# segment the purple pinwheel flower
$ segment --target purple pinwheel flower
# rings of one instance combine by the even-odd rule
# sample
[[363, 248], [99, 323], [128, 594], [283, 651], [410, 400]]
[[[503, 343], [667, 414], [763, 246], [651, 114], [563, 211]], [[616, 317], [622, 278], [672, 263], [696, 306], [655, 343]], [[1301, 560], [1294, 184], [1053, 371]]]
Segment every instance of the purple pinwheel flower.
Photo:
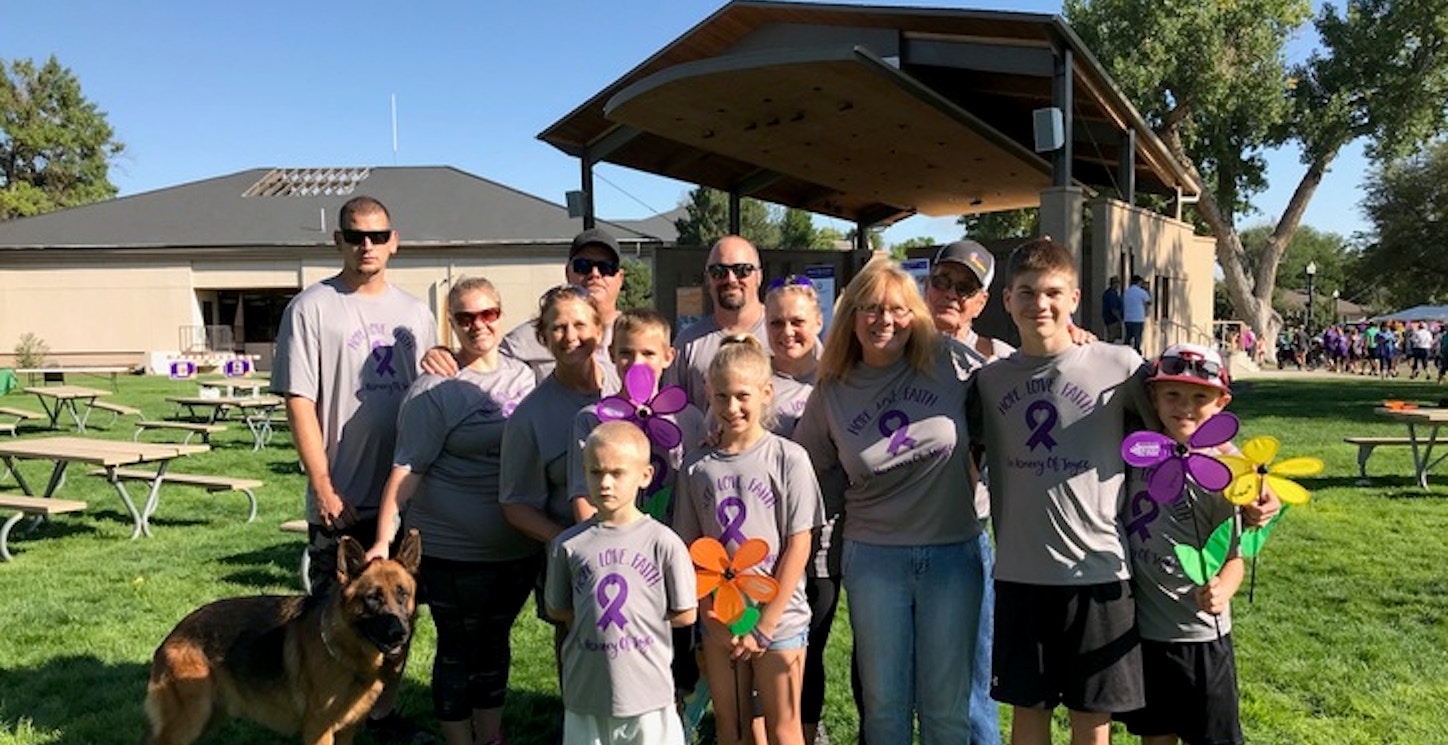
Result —
[[601, 399], [596, 408], [600, 421], [628, 421], [639, 427], [648, 437], [653, 445], [669, 451], [682, 442], [682, 432], [678, 426], [664, 417], [681, 411], [688, 405], [687, 395], [681, 386], [666, 386], [654, 394], [655, 375], [652, 369], [643, 364], [635, 364], [625, 373], [624, 390], [618, 394]]
[[1153, 501], [1159, 504], [1170, 504], [1181, 498], [1188, 475], [1203, 488], [1213, 491], [1221, 491], [1231, 482], [1232, 472], [1227, 466], [1215, 458], [1192, 450], [1222, 445], [1232, 439], [1238, 431], [1239, 423], [1235, 416], [1226, 412], [1220, 412], [1206, 421], [1192, 434], [1187, 445], [1183, 445], [1160, 433], [1140, 430], [1131, 434], [1123, 441], [1121, 452], [1127, 464], [1136, 467], [1151, 468], [1147, 478], [1148, 494]]

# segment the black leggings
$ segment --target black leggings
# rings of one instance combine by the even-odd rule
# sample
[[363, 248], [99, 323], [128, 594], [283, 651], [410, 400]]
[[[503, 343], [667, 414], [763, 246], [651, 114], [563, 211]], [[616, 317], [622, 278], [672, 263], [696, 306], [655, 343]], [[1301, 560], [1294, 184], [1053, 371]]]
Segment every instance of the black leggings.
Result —
[[801, 698], [801, 721], [807, 724], [816, 724], [820, 722], [825, 696], [826, 675], [825, 668], [825, 652], [839, 600], [839, 586], [836, 578], [806, 577], [807, 597], [811, 612], [811, 619], [803, 675]]
[[469, 721], [474, 710], [500, 708], [504, 703], [511, 659], [510, 630], [533, 586], [540, 560], [540, 554], [522, 559], [494, 562], [461, 562], [423, 556], [420, 574], [425, 596], [437, 630], [437, 647], [432, 679], [432, 691], [435, 714], [441, 722]]

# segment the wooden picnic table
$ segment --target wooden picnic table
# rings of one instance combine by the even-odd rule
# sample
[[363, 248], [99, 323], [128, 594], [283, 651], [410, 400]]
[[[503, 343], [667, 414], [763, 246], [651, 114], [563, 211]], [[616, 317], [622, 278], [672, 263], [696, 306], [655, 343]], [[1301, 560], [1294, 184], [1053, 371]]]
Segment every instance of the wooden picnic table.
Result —
[[118, 376], [122, 374], [129, 374], [136, 371], [137, 366], [67, 365], [58, 366], [31, 368], [21, 368], [16, 370], [16, 374], [26, 374], [28, 383], [33, 384], [36, 376], [40, 376], [44, 382], [49, 383], [53, 382], [64, 383], [66, 375], [86, 375], [98, 377], [109, 376], [113, 391], [118, 391]]
[[[1448, 408], [1396, 408], [1378, 407], [1374, 409], [1375, 414], [1406, 424], [1409, 434], [1408, 443], [1411, 447], [1415, 471], [1415, 476], [1419, 486], [1426, 489], [1428, 485], [1427, 476], [1429, 471], [1448, 457], [1448, 453], [1440, 453], [1436, 459], [1433, 458], [1433, 451], [1438, 439], [1439, 428], [1448, 423]], [[1425, 435], [1420, 427], [1427, 430]]]
[[[75, 462], [102, 468], [109, 483], [114, 486], [133, 521], [132, 540], [141, 535], [151, 536], [149, 520], [157, 506], [159, 490], [171, 461], [178, 457], [209, 451], [209, 446], [135, 442], [68, 436], [56, 436], [0, 442], [0, 457], [26, 495], [51, 498], [61, 483], [68, 465]], [[130, 496], [118, 471], [122, 467], [153, 463], [156, 468], [155, 477], [148, 482], [148, 494], [142, 508], [138, 508]], [[38, 495], [15, 466], [17, 460], [49, 460], [54, 464], [49, 480], [43, 492]]]
[[49, 418], [51, 429], [58, 429], [58, 420], [63, 410], [69, 412], [78, 432], [84, 433], [86, 421], [91, 411], [91, 406], [98, 397], [111, 395], [109, 392], [81, 386], [61, 385], [57, 386], [38, 386], [24, 387], [23, 391], [35, 395]]
[[196, 382], [201, 390], [212, 389], [224, 392], [224, 397], [232, 398], [238, 397], [241, 392], [246, 391], [248, 396], [255, 397], [261, 396], [264, 389], [271, 384], [268, 377], [262, 377], [249, 376], [243, 377], [198, 378]]
[[270, 395], [256, 396], [224, 397], [190, 396], [174, 396], [166, 398], [179, 408], [185, 408], [189, 417], [211, 424], [227, 419], [233, 409], [241, 412], [244, 422], [254, 438], [254, 450], [260, 450], [266, 445], [272, 434], [272, 414], [284, 405], [286, 401], [282, 397]]

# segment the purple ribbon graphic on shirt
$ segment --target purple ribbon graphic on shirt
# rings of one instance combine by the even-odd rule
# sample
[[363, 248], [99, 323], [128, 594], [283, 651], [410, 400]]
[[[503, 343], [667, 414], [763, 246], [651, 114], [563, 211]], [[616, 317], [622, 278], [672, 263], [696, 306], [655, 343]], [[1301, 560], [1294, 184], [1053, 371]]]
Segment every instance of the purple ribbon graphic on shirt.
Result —
[[[627, 621], [622, 612], [629, 591], [626, 579], [619, 574], [613, 573], [606, 576], [600, 583], [596, 592], [596, 598], [601, 610], [600, 616], [597, 625], [600, 630], [606, 630], [610, 624], [615, 625], [622, 631]], [[610, 593], [610, 588], [617, 588], [617, 593]]]
[[386, 346], [379, 342], [375, 342], [372, 348], [372, 356], [378, 358], [378, 362], [376, 368], [376, 372], [379, 376], [385, 374], [396, 377], [396, 371], [392, 364], [392, 360], [394, 352], [394, 348], [390, 346]]
[[1135, 517], [1126, 525], [1127, 533], [1138, 535], [1140, 540], [1145, 541], [1149, 540], [1150, 534], [1147, 528], [1158, 516], [1161, 508], [1159, 503], [1151, 497], [1148, 491], [1144, 490], [1136, 493], [1132, 498], [1130, 506], [1131, 512]]
[[[1038, 445], [1042, 445], [1049, 450], [1053, 450], [1057, 443], [1050, 435], [1050, 431], [1058, 422], [1058, 412], [1055, 406], [1047, 401], [1036, 401], [1025, 410], [1026, 425], [1034, 429], [1026, 444], [1033, 451]], [[1037, 416], [1038, 413], [1043, 415], [1038, 422]]]
[[890, 440], [887, 447], [887, 453], [892, 456], [897, 454], [900, 450], [912, 448], [918, 443], [909, 436], [908, 430], [911, 422], [908, 416], [900, 410], [891, 410], [884, 413], [879, 419], [879, 429], [882, 435], [889, 436]]
[[726, 545], [732, 542], [737, 546], [742, 545], [747, 539], [740, 529], [744, 524], [747, 510], [743, 501], [735, 497], [728, 497], [720, 501], [716, 509], [716, 517], [722, 526], [721, 543]]

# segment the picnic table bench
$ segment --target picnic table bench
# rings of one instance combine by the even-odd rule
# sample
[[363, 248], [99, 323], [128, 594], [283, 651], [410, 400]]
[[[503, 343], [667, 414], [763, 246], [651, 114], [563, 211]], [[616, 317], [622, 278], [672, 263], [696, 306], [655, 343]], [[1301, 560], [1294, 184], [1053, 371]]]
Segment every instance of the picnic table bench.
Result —
[[[302, 550], [299, 572], [303, 589], [307, 594], [311, 594], [310, 567], [310, 559], [308, 548], [305, 544]], [[279, 528], [282, 532], [299, 533], [305, 536], [309, 535], [309, 525], [306, 519], [296, 519], [281, 523]]]
[[[1358, 447], [1357, 461], [1359, 466], [1361, 483], [1367, 483], [1366, 463], [1376, 448], [1381, 447], [1408, 446], [1414, 445], [1414, 439], [1410, 437], [1396, 436], [1351, 436], [1344, 438], [1344, 442]], [[1433, 445], [1448, 444], [1448, 434], [1443, 437], [1433, 440]], [[1418, 445], [1426, 444], [1423, 440], [1419, 440]]]
[[45, 415], [40, 413], [25, 409], [9, 407], [0, 407], [0, 416], [8, 417], [12, 417], [15, 421], [5, 422], [0, 422], [0, 433], [4, 433], [15, 435], [19, 424], [24, 421], [34, 419], [46, 419]]
[[8, 518], [0, 529], [0, 560], [9, 561], [13, 559], [8, 547], [9, 536], [15, 525], [27, 515], [46, 517], [57, 514], [80, 511], [87, 507], [87, 503], [83, 501], [15, 495], [0, 495], [0, 511], [15, 510], [15, 514]]
[[[257, 510], [257, 500], [252, 490], [265, 484], [262, 480], [195, 474], [176, 473], [168, 470], [164, 477], [165, 484], [182, 484], [203, 488], [209, 493], [236, 491], [243, 493], [249, 501], [249, 511], [247, 522], [254, 521]], [[150, 482], [158, 478], [156, 473], [140, 469], [114, 468], [114, 478], [125, 480]], [[108, 477], [108, 472], [103, 469], [95, 469], [89, 472], [90, 475]], [[147, 518], [154, 513], [158, 499], [148, 505]]]
[[209, 445], [211, 435], [226, 431], [226, 425], [164, 420], [140, 420], [135, 423], [137, 428], [132, 441], [138, 441], [142, 433], [151, 430], [174, 430], [186, 433], [182, 444], [189, 444], [193, 436], [200, 435], [203, 442]]

